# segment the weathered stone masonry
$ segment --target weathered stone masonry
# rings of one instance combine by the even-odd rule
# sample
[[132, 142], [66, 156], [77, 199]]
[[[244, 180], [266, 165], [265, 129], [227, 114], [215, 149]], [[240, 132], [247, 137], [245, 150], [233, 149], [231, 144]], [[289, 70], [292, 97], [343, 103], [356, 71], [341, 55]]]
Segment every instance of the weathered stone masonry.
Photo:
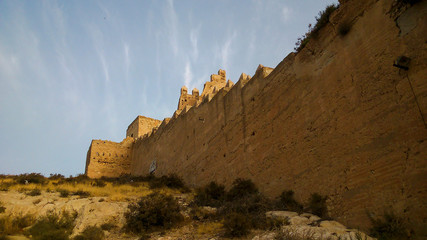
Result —
[[[422, 234], [427, 222], [427, 93], [427, 1], [422, 1], [414, 5], [398, 5], [398, 1], [386, 0], [349, 0], [342, 4], [330, 17], [330, 23], [320, 30], [318, 38], [312, 40], [297, 54], [291, 53], [274, 69], [260, 66], [253, 77], [243, 74], [235, 85], [225, 81], [225, 72], [219, 71], [211, 80], [209, 86], [219, 78], [218, 87], [204, 87], [210, 91], [199, 95], [197, 90], [190, 95], [182, 90], [178, 109], [170, 119], [166, 119], [143, 137], [135, 138], [130, 148], [130, 167], [126, 170], [134, 175], [146, 175], [152, 161], [157, 160], [156, 176], [177, 172], [190, 185], [199, 186], [214, 180], [229, 186], [235, 178], [251, 178], [268, 196], [276, 196], [284, 189], [293, 189], [298, 200], [305, 201], [314, 191], [327, 196], [330, 215], [348, 226], [364, 229], [369, 225], [367, 214], [381, 214], [386, 210], [393, 209], [395, 213], [408, 219], [412, 228]], [[117, 175], [114, 166], [101, 168], [91, 158], [95, 148], [93, 142], [88, 154], [86, 174], [91, 177]], [[392, 65], [400, 55], [411, 58], [408, 71]], [[351, 23], [351, 30], [346, 36], [337, 34], [339, 25], [345, 21]], [[188, 94], [193, 99], [186, 104], [179, 105]], [[97, 171], [99, 175], [91, 174]]]

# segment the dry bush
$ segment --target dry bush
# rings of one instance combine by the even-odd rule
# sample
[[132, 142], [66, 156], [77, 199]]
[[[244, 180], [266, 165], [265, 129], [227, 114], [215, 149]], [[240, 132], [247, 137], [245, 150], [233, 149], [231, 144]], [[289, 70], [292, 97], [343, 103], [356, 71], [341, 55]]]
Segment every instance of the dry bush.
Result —
[[377, 238], [380, 240], [400, 240], [411, 239], [408, 235], [409, 231], [408, 232], [407, 226], [403, 218], [399, 217], [393, 212], [385, 212], [383, 217], [377, 218], [370, 217], [372, 225], [370, 232], [372, 236]]
[[77, 216], [75, 213], [63, 212], [61, 214], [50, 212], [47, 215], [41, 218], [28, 230], [28, 234], [32, 235], [32, 239], [39, 240], [51, 239], [60, 240], [68, 240], [71, 233], [74, 227], [74, 221]]
[[203, 187], [196, 189], [196, 195], [195, 193], [194, 203], [199, 206], [205, 206], [218, 207], [223, 205], [225, 198], [225, 186], [212, 181], [207, 185]]
[[310, 23], [308, 32], [303, 35], [302, 37], [298, 38], [297, 42], [295, 44], [295, 48], [293, 49], [297, 52], [301, 51], [312, 38], [316, 38], [320, 29], [321, 29], [329, 22], [329, 18], [332, 13], [340, 6], [338, 5], [333, 4], [326, 6], [325, 10], [319, 12], [317, 17], [316, 15], [315, 19], [316, 17], [316, 23], [313, 27]]
[[65, 179], [65, 176], [61, 174], [50, 174], [49, 178], [47, 179], [52, 180], [61, 180]]
[[238, 178], [232, 183], [232, 185], [231, 189], [227, 192], [226, 196], [226, 200], [228, 201], [232, 201], [244, 198], [259, 193], [258, 189], [252, 181], [248, 179], [244, 179]]
[[328, 216], [326, 202], [327, 197], [325, 196], [323, 196], [317, 193], [313, 193], [310, 198], [309, 201], [309, 210], [310, 210], [312, 214], [316, 215], [322, 218], [327, 218]]
[[189, 188], [185, 186], [185, 185], [182, 179], [178, 175], [174, 174], [171, 174], [166, 176], [162, 176], [158, 178], [154, 176], [148, 177], [148, 183], [150, 188], [153, 189], [164, 188], [164, 187], [173, 189], [177, 189], [181, 191], [182, 192], [189, 192]]
[[36, 218], [32, 215], [26, 214], [27, 215], [19, 214], [17, 215], [10, 215], [4, 216], [0, 218], [0, 235], [8, 235], [19, 234], [23, 233], [23, 229], [33, 224]]
[[72, 195], [76, 195], [80, 197], [81, 198], [86, 198], [90, 196], [91, 196], [90, 192], [79, 189], [79, 190], [76, 191], [72, 193]]
[[22, 174], [15, 176], [14, 177], [16, 182], [20, 184], [27, 184], [31, 183], [38, 184], [44, 184], [48, 181], [47, 180], [42, 174], [38, 173], [29, 173], [31, 174], [25, 173], [27, 174]]
[[26, 195], [31, 196], [37, 196], [41, 195], [41, 190], [37, 188], [33, 189], [32, 190], [25, 193]]
[[277, 205], [277, 209], [280, 210], [294, 211], [300, 213], [302, 213], [303, 209], [303, 206], [294, 199], [294, 192], [291, 190], [286, 190], [282, 192], [276, 204]]
[[164, 195], [156, 192], [142, 198], [136, 203], [129, 205], [128, 210], [129, 211], [125, 214], [126, 222], [125, 230], [135, 233], [141, 233], [158, 229], [168, 229], [174, 226], [183, 220], [183, 217], [180, 212], [180, 207], [178, 203], [172, 196], [168, 195]]
[[239, 213], [233, 212], [231, 213], [230, 213], [225, 216], [223, 226], [225, 230], [225, 235], [229, 237], [240, 237], [245, 236], [250, 232], [251, 228], [251, 223], [248, 219], [246, 215]]
[[100, 227], [94, 226], [87, 226], [80, 234], [74, 237], [74, 240], [100, 240], [104, 239], [105, 235], [103, 231]]

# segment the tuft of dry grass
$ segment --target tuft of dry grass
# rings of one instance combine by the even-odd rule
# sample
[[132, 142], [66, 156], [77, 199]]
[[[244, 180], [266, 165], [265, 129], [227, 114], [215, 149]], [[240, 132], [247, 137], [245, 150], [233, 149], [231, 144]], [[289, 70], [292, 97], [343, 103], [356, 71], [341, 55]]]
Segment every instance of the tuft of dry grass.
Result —
[[[67, 182], [56, 179], [49, 179], [43, 184], [30, 183], [28, 184], [14, 184], [14, 178], [2, 178], [0, 184], [8, 191], [16, 191], [26, 193], [39, 190], [43, 192], [48, 192], [53, 189], [62, 197], [67, 197], [69, 196], [63, 193], [68, 193], [70, 196], [76, 193], [88, 192], [91, 197], [109, 197], [109, 201], [124, 201], [137, 198], [151, 194], [153, 192], [150, 188], [148, 182], [142, 182], [138, 184], [114, 184], [106, 181], [105, 186], [100, 187], [90, 181], [82, 182]], [[181, 192], [177, 189], [172, 189], [165, 187], [158, 189], [155, 191], [165, 194], [178, 194]]]
[[217, 233], [222, 231], [223, 225], [223, 223], [221, 222], [206, 222], [199, 224], [197, 228], [197, 232], [199, 235], [203, 235], [208, 234], [208, 235]]
[[5, 235], [21, 234], [23, 233], [23, 229], [34, 224], [36, 218], [32, 215], [28, 214], [25, 215], [21, 213], [14, 215], [6, 215], [1, 217], [0, 220], [0, 235], [4, 234]]

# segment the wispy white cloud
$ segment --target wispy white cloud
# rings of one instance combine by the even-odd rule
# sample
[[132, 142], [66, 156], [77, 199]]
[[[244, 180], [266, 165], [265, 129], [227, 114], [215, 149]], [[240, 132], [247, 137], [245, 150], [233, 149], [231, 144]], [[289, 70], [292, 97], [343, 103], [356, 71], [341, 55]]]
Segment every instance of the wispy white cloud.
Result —
[[198, 46], [198, 36], [199, 30], [201, 26], [200, 24], [199, 27], [190, 31], [190, 40], [192, 48], [192, 57], [195, 62], [198, 58], [199, 53]]
[[177, 27], [178, 22], [178, 18], [174, 8], [174, 4], [173, 0], [168, 0], [165, 13], [165, 18], [167, 30], [167, 37], [169, 40], [170, 45], [175, 56], [177, 56], [178, 52], [178, 25]]
[[[19, 81], [17, 81], [17, 79], [18, 75], [21, 70], [20, 61], [18, 57], [16, 55], [12, 54], [8, 54], [4, 52], [0, 45], [0, 76], [3, 81], [0, 84], [4, 84], [6, 81], [10, 87], [15, 91], [21, 89], [21, 85]], [[5, 89], [7, 88], [2, 88]]]
[[111, 79], [110, 75], [111, 71], [106, 50], [105, 36], [103, 31], [99, 26], [94, 24], [87, 25], [87, 30], [91, 37], [92, 43], [102, 71], [101, 73], [103, 82], [103, 86], [97, 86], [97, 88], [93, 90], [95, 94], [100, 95], [103, 99], [103, 103], [102, 110], [109, 127], [108, 134], [116, 139], [120, 137], [118, 134], [120, 131], [117, 120], [118, 111], [117, 104], [117, 100], [115, 97], [118, 88], [115, 88], [114, 83]]
[[223, 69], [227, 69], [228, 67], [230, 57], [232, 53], [232, 44], [237, 35], [237, 33], [235, 30], [232, 35], [228, 37], [224, 43], [221, 47], [220, 52], [221, 66]]
[[124, 48], [123, 46], [124, 51], [125, 61], [125, 71], [126, 77], [127, 79], [129, 75], [130, 65], [130, 60], [129, 51], [130, 49], [129, 44], [125, 43], [124, 44]]
[[292, 14], [292, 10], [289, 7], [285, 6], [282, 9], [281, 14], [282, 12], [282, 21], [285, 23], [289, 20]]
[[189, 61], [187, 61], [185, 66], [184, 77], [185, 86], [189, 87], [189, 89], [192, 89], [193, 87], [192, 82], [193, 78], [193, 74], [191, 70], [191, 65]]
[[99, 51], [98, 54], [99, 57], [101, 62], [104, 75], [106, 84], [109, 84], [110, 82], [110, 74], [109, 67], [104, 55], [103, 51]]

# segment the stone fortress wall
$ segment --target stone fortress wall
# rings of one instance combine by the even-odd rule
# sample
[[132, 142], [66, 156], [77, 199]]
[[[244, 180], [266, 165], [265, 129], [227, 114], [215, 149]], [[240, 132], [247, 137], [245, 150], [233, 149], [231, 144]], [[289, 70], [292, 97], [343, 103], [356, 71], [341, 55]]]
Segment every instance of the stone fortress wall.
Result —
[[[318, 37], [311, 40], [298, 54], [290, 53], [274, 70], [260, 65], [253, 77], [243, 74], [235, 85], [225, 81], [225, 71], [221, 70], [208, 83], [219, 81], [219, 87], [204, 86], [210, 90], [199, 95], [195, 90], [191, 96], [182, 89], [177, 111], [144, 137], [135, 139], [132, 147], [131, 160], [129, 172], [134, 175], [147, 175], [151, 162], [156, 161], [155, 175], [178, 174], [191, 186], [201, 186], [213, 180], [229, 186], [235, 178], [248, 178], [254, 181], [265, 194], [275, 197], [284, 189], [294, 189], [297, 200], [305, 202], [313, 191], [328, 196], [329, 215], [349, 226], [364, 229], [369, 225], [368, 214], [381, 214], [386, 210], [393, 209], [398, 215], [409, 219], [411, 225], [416, 232], [422, 232], [427, 221], [427, 101], [427, 38], [427, 1], [420, 2], [411, 7], [392, 0], [347, 0], [330, 17], [330, 23], [320, 30]], [[405, 56], [411, 59], [408, 71], [392, 65], [399, 56]], [[344, 22], [351, 23], [351, 31], [343, 37], [338, 34], [339, 25]], [[190, 96], [195, 99], [181, 105], [181, 100]]]
[[134, 138], [126, 137], [122, 142], [118, 143], [110, 141], [98, 140], [92, 140], [90, 147], [87, 154], [85, 174], [92, 178], [99, 178], [103, 176], [112, 177], [117, 177], [124, 174], [130, 174], [130, 170], [132, 155], [132, 147], [134, 142]]

